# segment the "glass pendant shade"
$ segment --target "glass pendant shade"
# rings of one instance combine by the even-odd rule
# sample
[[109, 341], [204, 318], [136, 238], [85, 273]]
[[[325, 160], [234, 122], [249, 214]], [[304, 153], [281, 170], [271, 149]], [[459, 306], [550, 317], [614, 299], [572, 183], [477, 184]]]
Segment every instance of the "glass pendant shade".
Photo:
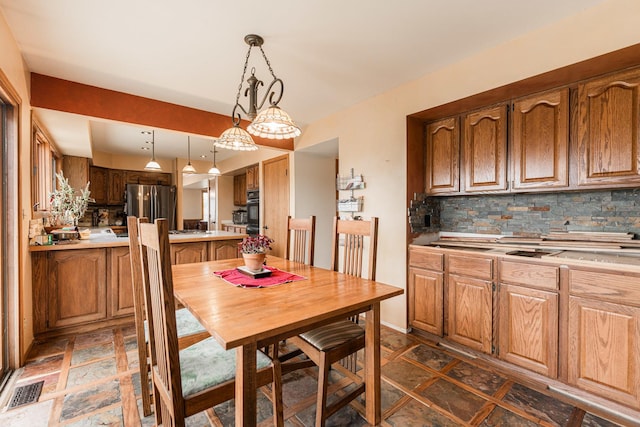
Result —
[[209, 175], [218, 176], [222, 173], [220, 171], [214, 164], [208, 171], [208, 173]]
[[186, 164], [182, 170], [183, 175], [184, 174], [192, 174], [196, 173], [196, 171], [194, 167], [191, 163]]
[[300, 135], [301, 131], [292, 120], [289, 114], [274, 105], [260, 112], [253, 121], [247, 128], [248, 132], [259, 137], [270, 139], [288, 139], [296, 137]]
[[214, 145], [221, 148], [242, 151], [251, 151], [259, 149], [249, 133], [235, 124], [232, 128], [225, 130], [219, 138], [215, 141]]
[[150, 171], [159, 171], [162, 169], [156, 160], [152, 158], [146, 165], [144, 169]]

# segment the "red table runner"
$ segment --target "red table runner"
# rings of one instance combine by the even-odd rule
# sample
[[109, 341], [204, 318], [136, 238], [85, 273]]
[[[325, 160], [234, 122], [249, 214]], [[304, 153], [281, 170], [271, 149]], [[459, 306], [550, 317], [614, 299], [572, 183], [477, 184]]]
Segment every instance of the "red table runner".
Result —
[[272, 272], [270, 276], [261, 278], [253, 278], [246, 275], [236, 269], [232, 269], [214, 272], [215, 275], [220, 277], [229, 283], [238, 286], [249, 288], [257, 288], [268, 287], [299, 280], [304, 280], [305, 277], [277, 269], [276, 267], [265, 266], [264, 268], [269, 270]]

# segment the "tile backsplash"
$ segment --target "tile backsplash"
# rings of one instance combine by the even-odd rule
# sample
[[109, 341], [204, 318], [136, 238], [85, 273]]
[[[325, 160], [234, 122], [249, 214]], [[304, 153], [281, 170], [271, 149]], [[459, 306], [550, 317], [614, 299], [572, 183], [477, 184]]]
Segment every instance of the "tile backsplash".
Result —
[[[409, 212], [412, 229], [416, 232], [449, 231], [522, 236], [536, 236], [553, 231], [586, 231], [631, 232], [640, 237], [640, 189], [623, 189], [617, 190], [574, 192], [534, 193], [445, 197], [428, 197], [423, 194], [416, 194]], [[424, 227], [424, 216], [427, 210], [438, 222], [431, 221], [430, 227]]]

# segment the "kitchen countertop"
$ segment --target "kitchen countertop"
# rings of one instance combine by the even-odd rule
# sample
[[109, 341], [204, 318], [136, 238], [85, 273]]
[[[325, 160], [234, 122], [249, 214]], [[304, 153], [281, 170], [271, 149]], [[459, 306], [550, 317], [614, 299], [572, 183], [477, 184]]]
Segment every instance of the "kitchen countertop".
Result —
[[445, 239], [411, 245], [418, 247], [431, 247], [464, 252], [482, 253], [489, 255], [498, 255], [503, 257], [524, 260], [537, 260], [560, 265], [565, 264], [605, 267], [613, 269], [626, 270], [636, 272], [640, 271], [640, 249], [605, 249], [589, 247], [588, 243], [579, 248], [566, 248], [550, 246], [540, 246], [533, 244], [528, 245], [501, 243], [494, 243], [483, 241], [484, 235], [462, 234], [458, 236], [457, 233], [446, 233], [445, 237], [453, 236], [470, 239], [466, 241], [449, 241]]
[[[85, 249], [98, 248], [128, 246], [129, 242], [128, 237], [117, 237], [110, 228], [103, 227], [101, 228], [92, 228], [89, 239], [80, 239], [68, 241], [62, 241], [65, 243], [57, 243], [53, 245], [34, 245], [30, 246], [30, 252], [58, 250]], [[171, 243], [180, 243], [242, 239], [247, 236], [247, 234], [223, 231], [212, 231], [208, 232], [202, 231], [189, 232], [174, 234], [170, 234], [169, 239]]]

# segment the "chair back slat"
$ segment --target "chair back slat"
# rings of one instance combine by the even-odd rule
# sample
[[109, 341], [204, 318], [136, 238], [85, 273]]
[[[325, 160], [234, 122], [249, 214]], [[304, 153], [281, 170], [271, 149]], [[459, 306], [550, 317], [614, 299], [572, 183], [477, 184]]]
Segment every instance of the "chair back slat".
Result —
[[[340, 220], [336, 217], [333, 224], [332, 264], [331, 269], [342, 272], [346, 274], [359, 277], [363, 277], [363, 268], [365, 253], [365, 238], [368, 238], [368, 251], [366, 252], [368, 263], [367, 270], [367, 279], [375, 280], [377, 248], [378, 218], [373, 216], [370, 221], [358, 221]], [[340, 246], [341, 236], [343, 241], [342, 255], [340, 258]]]
[[148, 312], [153, 328], [153, 336], [155, 344], [155, 360], [152, 366], [154, 387], [156, 391], [156, 407], [160, 407], [163, 423], [171, 426], [175, 420], [183, 420], [185, 416], [182, 398], [182, 388], [179, 361], [179, 352], [173, 291], [170, 249], [168, 234], [168, 225], [166, 219], [157, 219], [154, 224], [139, 223], [139, 228], [144, 281], [146, 287], [149, 291], [149, 307]]
[[315, 231], [315, 215], [305, 219], [297, 218], [287, 217], [287, 234], [285, 255], [288, 260], [313, 265], [314, 261]]

